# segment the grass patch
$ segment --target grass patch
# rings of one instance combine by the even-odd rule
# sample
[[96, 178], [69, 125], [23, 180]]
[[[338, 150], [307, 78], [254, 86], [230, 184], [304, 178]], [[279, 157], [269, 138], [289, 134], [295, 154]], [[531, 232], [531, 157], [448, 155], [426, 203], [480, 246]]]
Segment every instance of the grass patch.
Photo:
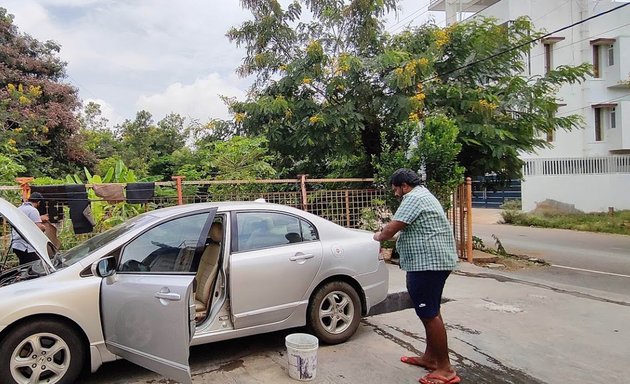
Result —
[[553, 213], [538, 214], [526, 213], [518, 210], [506, 209], [501, 214], [504, 222], [508, 224], [549, 228], [569, 229], [583, 231], [608, 233], [630, 235], [630, 210], [617, 211], [612, 214], [606, 213], [573, 213], [569, 214]]

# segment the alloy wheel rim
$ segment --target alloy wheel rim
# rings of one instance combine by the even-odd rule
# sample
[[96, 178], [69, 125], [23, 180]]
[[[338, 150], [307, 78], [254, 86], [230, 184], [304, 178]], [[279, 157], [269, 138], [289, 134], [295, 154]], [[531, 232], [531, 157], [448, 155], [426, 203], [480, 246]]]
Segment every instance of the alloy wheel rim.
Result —
[[10, 367], [10, 371], [13, 379], [20, 384], [33, 384], [42, 383], [53, 384], [59, 382], [69, 368], [71, 358], [70, 349], [66, 342], [57, 335], [50, 333], [38, 333], [29, 336], [20, 342], [14, 350], [11, 356]]
[[351, 325], [354, 315], [354, 305], [349, 295], [341, 291], [333, 291], [324, 298], [319, 308], [319, 319], [320, 323], [326, 331], [332, 334], [340, 334], [347, 330]]

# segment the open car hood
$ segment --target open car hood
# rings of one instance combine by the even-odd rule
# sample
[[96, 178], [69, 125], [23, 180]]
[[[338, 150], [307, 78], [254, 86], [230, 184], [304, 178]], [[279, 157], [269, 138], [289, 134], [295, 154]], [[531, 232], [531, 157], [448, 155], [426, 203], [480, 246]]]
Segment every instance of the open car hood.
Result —
[[52, 271], [56, 270], [53, 266], [48, 253], [48, 249], [50, 241], [47, 237], [32, 220], [11, 203], [1, 198], [0, 199], [0, 214], [25, 240], [32, 245], [44, 265], [48, 267], [47, 270]]

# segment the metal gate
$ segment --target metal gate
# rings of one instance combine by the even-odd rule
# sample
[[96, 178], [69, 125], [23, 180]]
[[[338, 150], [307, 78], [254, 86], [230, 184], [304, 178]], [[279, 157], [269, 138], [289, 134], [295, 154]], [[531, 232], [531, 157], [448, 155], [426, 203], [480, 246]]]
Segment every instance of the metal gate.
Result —
[[507, 184], [501, 183], [493, 177], [487, 176], [485, 177], [479, 177], [472, 181], [472, 206], [475, 208], [499, 208], [505, 202], [509, 200], [521, 200], [521, 180], [510, 180]]

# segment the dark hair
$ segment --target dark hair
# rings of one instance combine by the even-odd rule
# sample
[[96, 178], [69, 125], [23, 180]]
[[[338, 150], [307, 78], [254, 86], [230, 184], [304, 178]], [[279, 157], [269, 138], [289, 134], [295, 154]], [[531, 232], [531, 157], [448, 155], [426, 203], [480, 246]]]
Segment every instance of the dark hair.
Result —
[[44, 198], [42, 194], [38, 192], [34, 192], [30, 194], [28, 201], [31, 202], [40, 202], [44, 200]]
[[400, 168], [393, 173], [389, 180], [390, 185], [398, 187], [405, 183], [411, 187], [415, 187], [421, 184], [420, 178], [419, 178], [418, 174], [410, 169]]

